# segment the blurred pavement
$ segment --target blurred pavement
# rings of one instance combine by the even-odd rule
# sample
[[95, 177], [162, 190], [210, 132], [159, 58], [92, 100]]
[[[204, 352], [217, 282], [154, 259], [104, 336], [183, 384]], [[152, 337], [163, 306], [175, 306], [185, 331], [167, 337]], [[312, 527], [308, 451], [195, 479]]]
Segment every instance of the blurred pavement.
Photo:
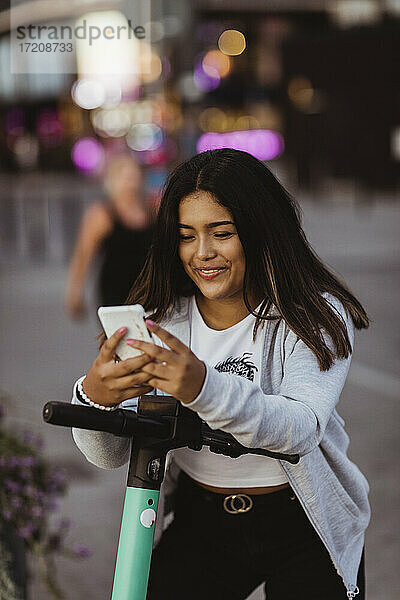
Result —
[[[300, 195], [304, 216], [304, 228], [317, 253], [339, 273], [365, 306], [372, 319], [371, 329], [357, 334], [354, 359], [338, 410], [345, 420], [350, 439], [350, 455], [367, 477], [371, 485], [372, 521], [366, 534], [367, 600], [396, 600], [400, 597], [399, 506], [400, 480], [399, 476], [400, 448], [398, 437], [400, 416], [399, 401], [400, 384], [399, 367], [400, 238], [399, 234], [400, 206], [389, 199], [365, 204], [337, 200], [321, 204]], [[2, 359], [0, 367], [1, 388], [12, 396], [15, 410], [11, 411], [13, 421], [40, 433], [46, 442], [46, 454], [52, 462], [67, 469], [70, 483], [68, 496], [64, 499], [60, 513], [73, 519], [76, 525], [69, 536], [70, 542], [79, 541], [92, 547], [94, 554], [89, 560], [57, 560], [59, 577], [68, 600], [107, 600], [110, 594], [126, 475], [126, 467], [113, 471], [102, 470], [88, 463], [75, 446], [70, 431], [42, 424], [41, 408], [48, 399], [69, 401], [73, 381], [88, 368], [96, 354], [98, 326], [93, 312], [88, 320], [72, 324], [63, 312], [62, 297], [66, 267], [58, 260], [31, 264], [31, 260], [14, 260], [6, 251], [0, 260], [1, 344]], [[30, 600], [48, 597], [38, 584], [33, 583]], [[69, 239], [76, 234], [71, 230], [63, 231], [61, 225], [60, 234]], [[251, 600], [261, 600], [262, 596], [257, 589], [251, 596]]]

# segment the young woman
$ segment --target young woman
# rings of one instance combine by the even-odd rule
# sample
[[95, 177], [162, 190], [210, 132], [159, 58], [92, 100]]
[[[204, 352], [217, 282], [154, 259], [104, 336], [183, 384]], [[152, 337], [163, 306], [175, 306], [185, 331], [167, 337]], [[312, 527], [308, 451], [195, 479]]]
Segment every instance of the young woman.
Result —
[[[234, 459], [203, 450], [175, 449], [169, 471], [178, 473], [173, 522], [164, 531], [152, 555], [148, 600], [244, 599], [264, 581], [268, 600], [318, 597], [329, 600], [364, 596], [363, 536], [370, 517], [367, 480], [346, 455], [349, 440], [335, 408], [346, 378], [352, 353], [354, 328], [367, 328], [369, 319], [360, 303], [317, 257], [309, 245], [300, 224], [298, 206], [266, 166], [247, 153], [226, 148], [201, 153], [176, 168], [165, 185], [149, 257], [131, 291], [128, 303], [141, 303], [152, 320], [146, 321], [158, 344], [126, 340], [144, 352], [140, 357], [114, 363], [115, 348], [126, 330], [118, 331], [105, 342], [86, 376], [78, 380], [86, 397], [103, 406], [132, 406], [132, 398], [145, 393], [171, 394], [214, 428], [230, 432], [244, 446], [301, 455], [298, 465], [251, 454]], [[74, 439], [88, 460], [104, 468], [118, 467], [128, 460], [129, 442], [108, 434], [74, 430]], [[76, 383], [73, 403], [84, 401]]]

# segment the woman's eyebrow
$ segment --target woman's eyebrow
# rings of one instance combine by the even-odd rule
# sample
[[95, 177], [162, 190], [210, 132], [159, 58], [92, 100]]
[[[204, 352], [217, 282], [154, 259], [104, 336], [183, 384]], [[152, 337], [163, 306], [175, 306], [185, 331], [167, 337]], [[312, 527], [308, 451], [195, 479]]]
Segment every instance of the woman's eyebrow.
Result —
[[[206, 228], [210, 229], [221, 225], [230, 225], [228, 224], [234, 225], [234, 223], [230, 221], [219, 221], [217, 222], [213, 222], [206, 225]], [[193, 229], [195, 228], [189, 225], [179, 223], [179, 227], [182, 228], [189, 229]]]

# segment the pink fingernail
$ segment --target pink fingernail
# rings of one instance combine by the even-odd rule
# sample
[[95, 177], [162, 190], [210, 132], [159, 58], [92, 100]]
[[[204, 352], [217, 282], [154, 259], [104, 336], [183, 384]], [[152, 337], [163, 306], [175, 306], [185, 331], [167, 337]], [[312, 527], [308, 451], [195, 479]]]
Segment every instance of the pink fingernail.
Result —
[[129, 338], [126, 341], [127, 344], [132, 346], [136, 345], [137, 340]]
[[125, 333], [127, 330], [127, 328], [125, 327], [120, 327], [122, 328], [118, 329], [118, 333], [121, 334]]
[[148, 319], [146, 320], [146, 324], [150, 326], [151, 327], [153, 327], [155, 324], [152, 320]]

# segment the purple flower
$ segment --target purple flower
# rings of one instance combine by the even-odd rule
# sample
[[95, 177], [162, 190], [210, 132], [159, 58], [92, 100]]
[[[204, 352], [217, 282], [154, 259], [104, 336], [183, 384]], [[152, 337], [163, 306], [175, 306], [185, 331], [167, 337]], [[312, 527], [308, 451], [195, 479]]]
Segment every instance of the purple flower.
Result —
[[73, 548], [73, 552], [79, 557], [83, 558], [87, 558], [91, 556], [93, 554], [91, 549], [81, 544], [75, 544]]
[[17, 532], [18, 536], [23, 538], [26, 539], [30, 537], [31, 537], [32, 533], [33, 533], [34, 529], [33, 525], [31, 523], [27, 523], [26, 525], [19, 528], [18, 528]]
[[14, 468], [21, 465], [21, 460], [19, 457], [15, 456], [11, 456], [8, 460], [8, 466], [12, 468]]

